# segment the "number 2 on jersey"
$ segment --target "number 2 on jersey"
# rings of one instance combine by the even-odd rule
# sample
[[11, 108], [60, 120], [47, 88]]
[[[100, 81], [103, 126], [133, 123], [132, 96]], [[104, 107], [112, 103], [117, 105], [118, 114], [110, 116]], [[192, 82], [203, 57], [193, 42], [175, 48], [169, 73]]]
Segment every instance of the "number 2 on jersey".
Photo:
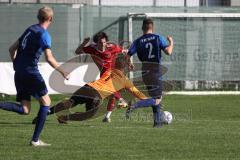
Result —
[[149, 49], [148, 52], [148, 58], [151, 59], [156, 57], [154, 56], [156, 55], [152, 54], [153, 47], [152, 43], [146, 43], [145, 48], [148, 49]]

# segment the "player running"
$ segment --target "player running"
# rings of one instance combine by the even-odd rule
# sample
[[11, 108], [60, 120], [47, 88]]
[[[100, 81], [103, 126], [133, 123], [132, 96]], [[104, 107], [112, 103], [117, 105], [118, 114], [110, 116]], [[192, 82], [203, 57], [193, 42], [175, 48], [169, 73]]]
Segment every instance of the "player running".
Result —
[[133, 105], [129, 107], [126, 113], [128, 117], [131, 111], [132, 110], [141, 107], [145, 107], [152, 106], [154, 123], [153, 126], [156, 127], [161, 127], [160, 116], [160, 104], [162, 97], [162, 76], [160, 64], [161, 64], [161, 50], [163, 50], [167, 55], [171, 55], [173, 51], [173, 40], [171, 36], [168, 36], [167, 39], [161, 35], [155, 34], [153, 33], [154, 27], [152, 19], [147, 18], [143, 20], [142, 29], [143, 35], [135, 40], [132, 45], [129, 49], [128, 56], [130, 61], [130, 56], [134, 55], [136, 52], [139, 59], [142, 63], [142, 76], [144, 84], [147, 86], [148, 92], [152, 98], [139, 101]]
[[35, 146], [49, 146], [50, 144], [45, 143], [39, 139], [40, 134], [43, 128], [49, 108], [51, 102], [46, 85], [38, 69], [38, 64], [40, 56], [44, 52], [46, 60], [53, 68], [57, 70], [61, 73], [63, 77], [68, 78], [67, 74], [59, 68], [58, 69], [59, 65], [55, 59], [52, 54], [51, 47], [51, 37], [47, 29], [52, 22], [53, 18], [53, 10], [48, 7], [44, 7], [39, 9], [37, 17], [40, 23], [33, 25], [26, 29], [19, 39], [12, 45], [9, 50], [11, 58], [12, 59], [15, 72], [14, 79], [17, 92], [16, 100], [21, 104], [9, 102], [1, 102], [0, 107], [1, 109], [18, 113], [22, 115], [26, 115], [30, 113], [31, 103], [31, 95], [39, 101], [40, 107], [38, 114], [38, 117], [35, 128], [30, 145]]
[[82, 121], [90, 118], [94, 116], [99, 108], [101, 101], [122, 89], [127, 89], [136, 97], [140, 99], [146, 99], [147, 97], [135, 87], [131, 81], [124, 75], [124, 69], [128, 63], [125, 55], [121, 54], [119, 54], [115, 60], [116, 61], [115, 66], [112, 70], [108, 70], [102, 75], [100, 79], [90, 83], [88, 83], [84, 86], [79, 89], [74, 93], [70, 99], [66, 100], [63, 101], [50, 108], [50, 114], [52, 114], [74, 107], [79, 104], [86, 104], [86, 112], [77, 112], [69, 115], [61, 116], [58, 117], [58, 121], [61, 123], [66, 123], [67, 120], [76, 121]]
[[[82, 44], [76, 49], [75, 53], [78, 54], [86, 53], [92, 55], [92, 58], [98, 67], [100, 71], [100, 77], [107, 71], [111, 70], [111, 69], [114, 65], [114, 60], [117, 54], [125, 52], [126, 54], [127, 50], [123, 50], [120, 46], [108, 43], [108, 38], [107, 34], [103, 32], [100, 32], [93, 36], [93, 41], [90, 45], [86, 45], [90, 42], [90, 38], [85, 38]], [[115, 105], [116, 99], [124, 106], [127, 106], [127, 104], [123, 98], [121, 96], [119, 92], [116, 92], [114, 95], [110, 96], [109, 101], [107, 107], [107, 112], [104, 117], [103, 122], [111, 122], [110, 116]], [[103, 61], [99, 61], [99, 59], [101, 60]]]

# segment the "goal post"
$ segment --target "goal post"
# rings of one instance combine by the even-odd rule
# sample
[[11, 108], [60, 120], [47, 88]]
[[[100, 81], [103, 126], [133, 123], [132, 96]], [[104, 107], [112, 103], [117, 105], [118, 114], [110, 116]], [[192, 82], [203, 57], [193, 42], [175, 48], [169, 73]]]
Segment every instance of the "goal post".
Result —
[[[168, 81], [173, 81], [177, 83], [178, 87], [177, 91], [184, 91], [188, 90], [195, 91], [230, 91], [229, 94], [236, 91], [240, 91], [239, 87], [240, 83], [240, 48], [239, 44], [240, 38], [240, 13], [128, 13], [127, 18], [128, 40], [131, 41], [142, 35], [141, 27], [143, 18], [148, 17], [152, 18], [154, 21], [155, 32], [164, 36], [171, 35], [174, 40], [174, 53], [171, 57], [166, 56], [162, 56], [162, 64], [169, 68], [168, 72], [163, 78]], [[137, 58], [133, 58], [134, 62], [138, 60]]]
[[238, 18], [240, 17], [240, 13], [191, 13], [187, 12], [185, 13], [128, 13], [128, 17], [143, 17], [160, 18]]

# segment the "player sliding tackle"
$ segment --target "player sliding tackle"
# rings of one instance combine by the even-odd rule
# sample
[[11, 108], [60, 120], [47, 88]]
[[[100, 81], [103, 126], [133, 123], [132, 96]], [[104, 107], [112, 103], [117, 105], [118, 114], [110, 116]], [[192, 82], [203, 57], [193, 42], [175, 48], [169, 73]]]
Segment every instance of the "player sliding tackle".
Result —
[[48, 7], [44, 7], [39, 9], [37, 17], [40, 23], [33, 25], [26, 29], [26, 30], [16, 42], [11, 46], [9, 50], [11, 58], [13, 62], [15, 73], [14, 79], [17, 92], [17, 100], [21, 104], [9, 102], [1, 102], [0, 107], [1, 109], [18, 113], [22, 115], [26, 115], [30, 113], [31, 103], [31, 95], [39, 101], [40, 107], [38, 114], [38, 117], [32, 139], [30, 144], [34, 146], [47, 146], [49, 145], [40, 140], [39, 137], [44, 125], [51, 101], [44, 81], [38, 69], [38, 64], [40, 56], [44, 51], [46, 61], [55, 69], [59, 71], [64, 78], [68, 79], [68, 75], [64, 71], [59, 68], [59, 65], [55, 59], [52, 54], [51, 47], [51, 38], [47, 30], [53, 19], [53, 10]]
[[52, 114], [74, 107], [79, 104], [86, 104], [86, 112], [77, 112], [69, 115], [61, 116], [58, 117], [59, 122], [65, 123], [67, 120], [76, 121], [80, 121], [88, 119], [94, 116], [99, 108], [102, 100], [112, 95], [118, 91], [125, 88], [126, 89], [130, 91], [134, 96], [142, 100], [147, 98], [144, 94], [137, 89], [129, 79], [125, 76], [124, 71], [125, 68], [128, 67], [127, 64], [128, 63], [125, 55], [123, 54], [118, 54], [117, 58], [115, 60], [115, 67], [110, 70], [106, 71], [101, 77], [99, 80], [89, 83], [79, 89], [74, 93], [70, 99], [66, 100], [63, 101], [54, 106], [50, 109], [50, 114]]
[[[88, 45], [90, 38], [85, 38], [82, 44], [76, 49], [75, 53], [77, 54], [81, 54], [85, 53], [87, 54], [91, 54], [92, 58], [98, 67], [100, 71], [100, 77], [102, 77], [107, 71], [111, 70], [114, 66], [114, 59], [118, 53], [124, 53], [128, 52], [118, 45], [113, 44], [108, 42], [108, 38], [107, 34], [103, 32], [99, 32], [93, 36], [93, 43], [92, 43]], [[110, 116], [115, 105], [116, 99], [120, 101], [121, 104], [127, 106], [127, 104], [121, 96], [119, 92], [115, 93], [109, 97], [109, 101], [107, 107], [107, 112], [105, 115], [105, 119], [104, 117], [103, 122], [111, 122]], [[100, 59], [101, 61], [98, 60]]]
[[148, 92], [152, 98], [143, 100], [136, 103], [128, 108], [128, 109], [126, 114], [128, 118], [131, 110], [142, 107], [152, 106], [154, 122], [153, 127], [161, 127], [160, 116], [160, 109], [161, 105], [160, 104], [162, 97], [162, 68], [160, 67], [161, 61], [161, 50], [163, 50], [167, 55], [171, 55], [173, 51], [173, 41], [172, 37], [168, 36], [166, 41], [165, 37], [153, 33], [154, 27], [153, 22], [149, 17], [143, 20], [142, 29], [143, 35], [135, 40], [130, 48], [128, 53], [130, 62], [130, 57], [136, 53], [137, 53], [139, 59], [142, 63], [142, 76], [144, 84], [147, 86]]

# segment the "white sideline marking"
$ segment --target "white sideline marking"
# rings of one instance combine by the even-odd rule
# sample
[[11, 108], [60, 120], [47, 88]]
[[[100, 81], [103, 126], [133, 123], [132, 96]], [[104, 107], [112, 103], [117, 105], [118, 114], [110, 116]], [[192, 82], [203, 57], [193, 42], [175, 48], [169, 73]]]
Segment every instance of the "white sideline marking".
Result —
[[171, 91], [164, 94], [169, 95], [194, 95], [198, 96], [199, 95], [240, 95], [240, 91]]

